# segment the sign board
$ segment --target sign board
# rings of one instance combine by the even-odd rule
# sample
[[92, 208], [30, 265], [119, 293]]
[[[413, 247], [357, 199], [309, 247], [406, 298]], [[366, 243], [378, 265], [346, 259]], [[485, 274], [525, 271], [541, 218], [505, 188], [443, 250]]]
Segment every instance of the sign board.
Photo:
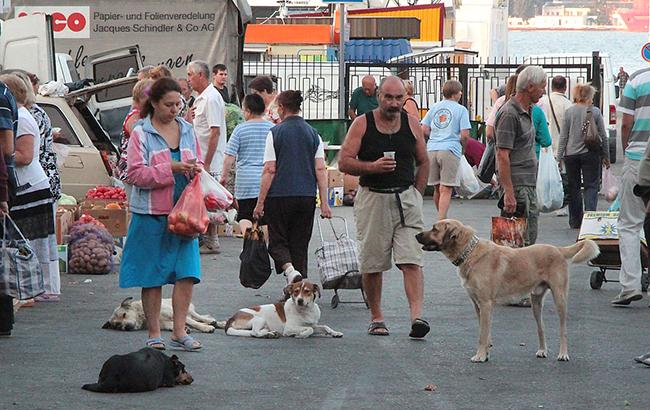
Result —
[[348, 4], [359, 3], [363, 3], [363, 0], [320, 0], [324, 3], [329, 4], [338, 4], [343, 3]]
[[647, 62], [650, 62], [650, 43], [646, 43], [643, 47], [641, 51], [642, 58]]
[[19, 17], [34, 14], [48, 14], [52, 16], [56, 52], [70, 54], [76, 69], [84, 76], [87, 56], [135, 44], [139, 44], [144, 66], [164, 64], [173, 70], [176, 76], [185, 76], [187, 64], [193, 60], [204, 60], [211, 66], [221, 62], [228, 66], [232, 81], [236, 80], [239, 63], [239, 43], [244, 40], [239, 36], [240, 28], [237, 9], [234, 1], [179, 0], [172, 2], [161, 2], [157, 0], [143, 0], [136, 2], [128, 0], [98, 0], [82, 2], [78, 1], [70, 2], [47, 0], [10, 0], [14, 10], [6, 18]]

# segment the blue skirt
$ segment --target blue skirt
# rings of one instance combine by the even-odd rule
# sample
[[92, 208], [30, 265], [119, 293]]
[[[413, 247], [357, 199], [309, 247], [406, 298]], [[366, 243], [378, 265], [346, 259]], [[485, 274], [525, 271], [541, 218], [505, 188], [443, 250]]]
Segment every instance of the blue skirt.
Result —
[[133, 213], [132, 216], [122, 257], [119, 282], [121, 288], [139, 287], [144, 288], [159, 287], [168, 284], [172, 284], [181, 279], [192, 278], [195, 284], [200, 282], [200, 259], [198, 239], [185, 238], [169, 231], [167, 227], [167, 216], [150, 215]]
[[[144, 288], [159, 287], [168, 284], [172, 284], [181, 279], [192, 278], [195, 284], [200, 282], [200, 257], [198, 239], [189, 239], [170, 232], [167, 227], [167, 215], [153, 215], [132, 213], [130, 224], [121, 262], [119, 286], [123, 288], [137, 287]], [[189, 181], [184, 174], [175, 174], [174, 196], [174, 203], [177, 202]], [[173, 161], [181, 161], [180, 150], [170, 150]]]

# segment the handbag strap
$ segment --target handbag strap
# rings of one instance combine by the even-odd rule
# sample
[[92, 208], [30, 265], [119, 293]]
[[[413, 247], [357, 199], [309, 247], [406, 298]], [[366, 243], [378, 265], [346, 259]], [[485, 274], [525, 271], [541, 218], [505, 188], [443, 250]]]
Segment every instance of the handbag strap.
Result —
[[[344, 237], [349, 237], [347, 222], [344, 217], [337, 216], [333, 216], [328, 220], [333, 233], [337, 241]], [[337, 234], [332, 220], [335, 218], [342, 220], [345, 229], [345, 233]], [[317, 216], [316, 219], [319, 235], [321, 240], [321, 244], [324, 244], [324, 239], [322, 231], [320, 219], [324, 219]]]
[[11, 224], [20, 237], [24, 242], [27, 242], [27, 240], [23, 235], [22, 233], [8, 213], [4, 213], [3, 216], [3, 248], [7, 238], [6, 220], [7, 222], [7, 218]]
[[552, 115], [555, 122], [556, 127], [559, 134], [561, 132], [560, 129], [558, 120], [553, 106], [551, 95], [548, 96], [548, 97]]

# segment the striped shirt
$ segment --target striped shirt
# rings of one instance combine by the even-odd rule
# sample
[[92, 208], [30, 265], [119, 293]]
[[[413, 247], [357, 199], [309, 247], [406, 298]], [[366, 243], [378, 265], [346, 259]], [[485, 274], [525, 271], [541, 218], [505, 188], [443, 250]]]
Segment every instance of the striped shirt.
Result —
[[267, 121], [247, 121], [247, 122], [237, 125], [233, 131], [225, 151], [226, 155], [236, 157], [235, 197], [238, 199], [250, 199], [257, 198], [259, 194], [260, 184], [264, 163], [264, 157], [266, 138], [274, 124]]
[[627, 82], [618, 106], [618, 111], [622, 113], [634, 116], [634, 122], [629, 139], [629, 144], [625, 153], [626, 157], [633, 160], [640, 160], [646, 148], [650, 135], [650, 68], [646, 68], [638, 71], [631, 75]]

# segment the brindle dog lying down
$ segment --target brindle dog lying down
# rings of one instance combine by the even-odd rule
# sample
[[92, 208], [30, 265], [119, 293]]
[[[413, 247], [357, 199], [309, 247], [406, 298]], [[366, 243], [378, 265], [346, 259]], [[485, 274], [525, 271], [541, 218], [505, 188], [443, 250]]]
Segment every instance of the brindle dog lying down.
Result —
[[[134, 301], [132, 297], [128, 297], [122, 301], [120, 305], [114, 310], [110, 318], [101, 328], [108, 329], [127, 331], [146, 329], [147, 325], [143, 307], [141, 300]], [[186, 319], [187, 328], [205, 333], [212, 333], [218, 328], [224, 328], [225, 322], [217, 322], [212, 316], [198, 314], [195, 309], [194, 304], [190, 303]], [[171, 299], [166, 298], [161, 300], [160, 322], [161, 330], [173, 330], [173, 311]]]
[[178, 384], [188, 385], [193, 382], [193, 378], [187, 371], [176, 355], [170, 357], [157, 350], [148, 347], [135, 352], [123, 355], [114, 355], [105, 362], [101, 370], [97, 383], [83, 385], [82, 389], [94, 392], [111, 393], [143, 392], [155, 390], [159, 387], [173, 387]]
[[416, 237], [426, 251], [440, 251], [459, 268], [458, 273], [465, 288], [474, 306], [479, 322], [480, 334], [477, 354], [471, 358], [472, 362], [484, 362], [488, 360], [491, 337], [491, 325], [492, 309], [497, 300], [509, 296], [530, 293], [533, 313], [537, 324], [539, 348], [536, 354], [538, 358], [547, 358], [547, 351], [542, 324], [542, 309], [543, 299], [547, 291], [551, 290], [559, 316], [560, 328], [560, 347], [557, 359], [561, 361], [569, 361], [567, 342], [566, 322], [569, 281], [567, 259], [576, 264], [587, 262], [599, 255], [599, 249], [596, 243], [590, 240], [584, 240], [568, 247], [561, 247], [539, 244], [517, 249], [498, 245], [490, 241], [479, 239], [473, 229], [456, 220], [447, 219], [437, 222], [430, 231], [421, 232]]

